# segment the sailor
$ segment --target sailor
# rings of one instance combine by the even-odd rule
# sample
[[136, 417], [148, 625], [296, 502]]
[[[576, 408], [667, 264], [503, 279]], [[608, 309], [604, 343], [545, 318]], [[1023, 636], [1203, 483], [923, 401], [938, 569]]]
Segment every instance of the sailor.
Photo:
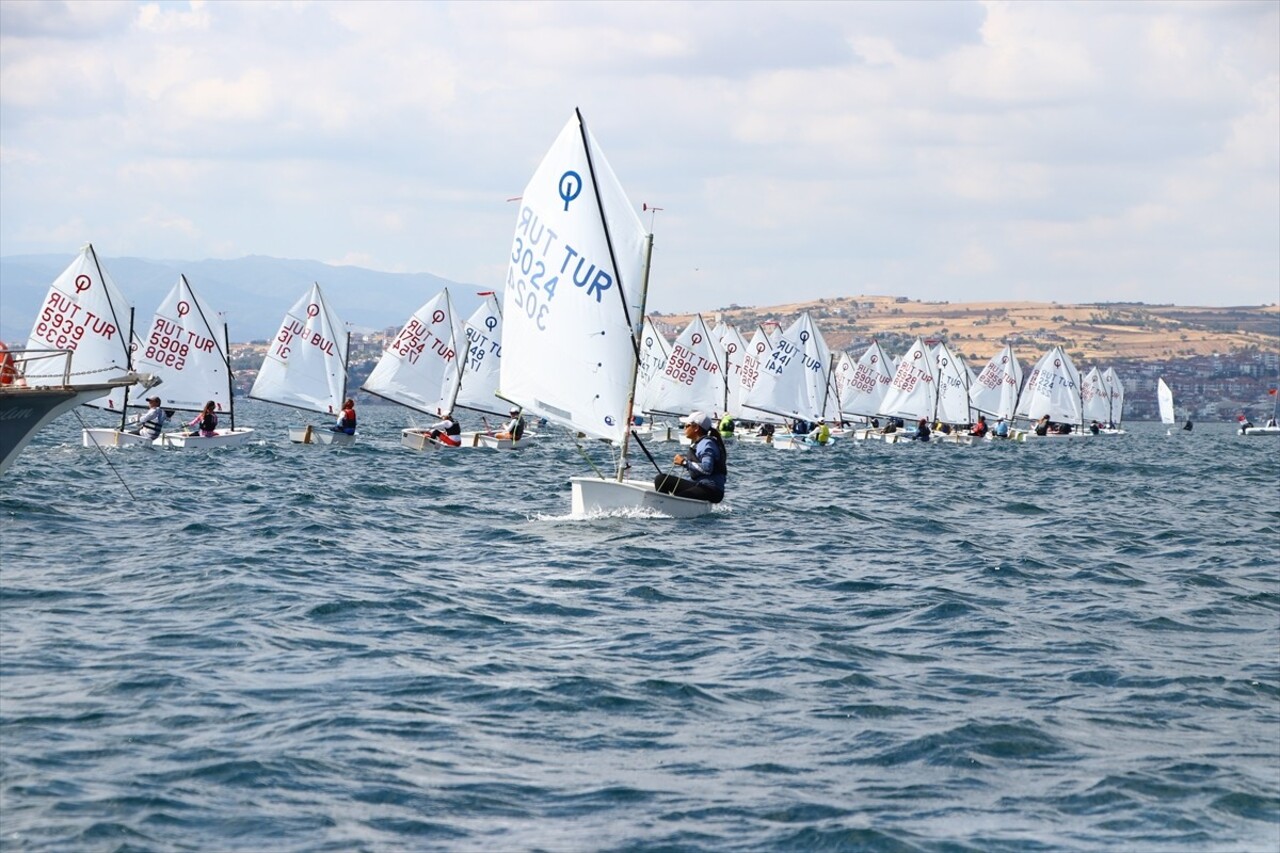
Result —
[[827, 444], [830, 439], [830, 430], [824, 418], [820, 418], [815, 426], [808, 433], [806, 437], [807, 441], [821, 445]]
[[988, 430], [988, 426], [985, 420], [985, 415], [979, 414], [977, 421], [970, 429], [970, 434], [976, 438], [982, 438], [986, 436]]
[[202, 411], [186, 425], [190, 430], [186, 435], [191, 436], [211, 437], [215, 436], [218, 423], [218, 418], [215, 410], [217, 405], [211, 400], [206, 403]]
[[1002, 417], [998, 419], [994, 432], [995, 437], [1000, 438], [1009, 438], [1009, 425], [1005, 418]]
[[353, 399], [345, 399], [342, 410], [336, 423], [328, 428], [332, 431], [349, 435], [355, 435], [357, 420]]
[[912, 436], [912, 440], [918, 440], [924, 442], [929, 442], [931, 432], [926, 418], [920, 418], [918, 422], [916, 431]]
[[160, 436], [163, 426], [167, 420], [166, 412], [161, 408], [161, 399], [159, 396], [147, 398], [148, 410], [137, 418], [134, 425], [126, 431], [133, 434], [143, 435], [154, 440]]
[[508, 410], [511, 418], [495, 435], [496, 438], [504, 440], [519, 441], [522, 437], [526, 426], [525, 419], [522, 417], [520, 407], [513, 407]]
[[700, 411], [694, 411], [687, 417], [680, 419], [691, 445], [691, 456], [676, 454], [673, 460], [674, 464], [682, 467], [691, 474], [688, 479], [669, 474], [659, 474], [655, 479], [655, 489], [660, 492], [717, 503], [723, 500], [727, 476], [727, 452], [721, 436], [713, 427], [713, 422], [710, 416]]
[[718, 430], [722, 438], [728, 436], [733, 436], [736, 425], [733, 417], [727, 411], [718, 423]]
[[456, 447], [461, 446], [461, 425], [453, 418], [452, 411], [443, 415], [441, 420], [427, 428], [430, 438], [447, 446]]

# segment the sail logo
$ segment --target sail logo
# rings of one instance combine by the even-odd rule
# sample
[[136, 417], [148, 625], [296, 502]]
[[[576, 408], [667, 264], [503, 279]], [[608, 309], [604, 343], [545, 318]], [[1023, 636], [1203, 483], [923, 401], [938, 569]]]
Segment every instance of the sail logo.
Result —
[[92, 281], [91, 277], [85, 274], [81, 274], [76, 277], [74, 284], [74, 286], [77, 292], [83, 292], [90, 289], [92, 286]]
[[581, 177], [576, 171], [568, 170], [560, 178], [558, 187], [559, 191], [559, 196], [564, 203], [564, 211], [568, 212], [569, 204], [580, 195], [583, 184]]

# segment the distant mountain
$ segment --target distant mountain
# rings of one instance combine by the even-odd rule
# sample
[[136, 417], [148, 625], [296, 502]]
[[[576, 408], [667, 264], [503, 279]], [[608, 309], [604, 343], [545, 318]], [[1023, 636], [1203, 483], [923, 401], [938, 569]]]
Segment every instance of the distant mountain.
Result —
[[[265, 339], [275, 334], [284, 313], [312, 282], [318, 282], [340, 316], [359, 331], [399, 327], [411, 313], [446, 286], [464, 319], [479, 305], [481, 286], [456, 282], [426, 273], [388, 273], [350, 266], [332, 266], [317, 261], [251, 256], [233, 260], [180, 261], [101, 257], [107, 272], [134, 304], [137, 324], [145, 331], [154, 310], [183, 273], [195, 289], [215, 310], [226, 313], [231, 340], [238, 342]], [[0, 258], [0, 340], [24, 344], [50, 283], [74, 260], [74, 254], [57, 255], [19, 255]]]

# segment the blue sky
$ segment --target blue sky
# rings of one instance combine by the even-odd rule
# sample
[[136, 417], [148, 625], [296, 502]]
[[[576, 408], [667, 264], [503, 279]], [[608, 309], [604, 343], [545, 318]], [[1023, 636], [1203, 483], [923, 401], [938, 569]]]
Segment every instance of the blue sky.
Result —
[[681, 311], [855, 294], [891, 294], [931, 300], [1135, 301], [1208, 305], [1272, 303], [1280, 300], [1280, 4], [1272, 2], [861, 3], [137, 2], [6, 2], [0, 15], [0, 255], [74, 252], [91, 240], [102, 255], [194, 260], [258, 254], [436, 275], [495, 288], [503, 279], [519, 193], [575, 106], [580, 108], [636, 206], [657, 206], [650, 308]]

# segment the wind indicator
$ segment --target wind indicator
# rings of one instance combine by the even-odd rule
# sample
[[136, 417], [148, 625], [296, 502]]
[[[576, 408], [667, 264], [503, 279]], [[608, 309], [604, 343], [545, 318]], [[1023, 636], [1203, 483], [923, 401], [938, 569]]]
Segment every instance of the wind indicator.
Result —
[[650, 227], [650, 231], [653, 232], [654, 220], [657, 212], [665, 209], [649, 205], [646, 203], [642, 203], [642, 212], [650, 212], [651, 216]]

